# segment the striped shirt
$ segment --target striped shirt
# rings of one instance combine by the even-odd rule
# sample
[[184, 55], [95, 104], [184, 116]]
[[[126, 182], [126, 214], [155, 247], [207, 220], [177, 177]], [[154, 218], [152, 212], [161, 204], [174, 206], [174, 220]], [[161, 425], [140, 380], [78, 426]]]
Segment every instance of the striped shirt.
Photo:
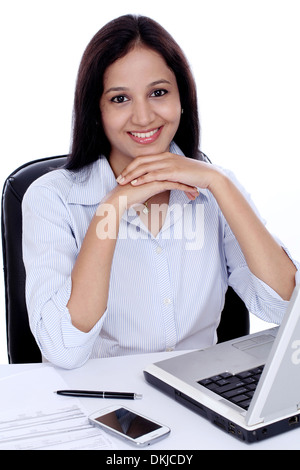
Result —
[[[44, 357], [51, 362], [65, 368], [79, 367], [90, 358], [105, 357], [168, 350], [205, 348], [217, 342], [216, 330], [219, 323], [227, 288], [230, 284], [244, 301], [250, 311], [266, 321], [280, 324], [287, 305], [274, 291], [250, 272], [240, 248], [213, 196], [208, 190], [201, 190], [195, 201], [190, 201], [182, 191], [171, 191], [168, 211], [164, 225], [156, 237], [152, 236], [133, 209], [126, 211], [121, 222], [111, 270], [109, 294], [107, 308], [103, 316], [88, 334], [73, 327], [67, 305], [71, 291], [71, 273], [88, 227], [103, 197], [117, 185], [114, 175], [106, 158], [102, 156], [98, 161], [78, 172], [55, 170], [41, 177], [30, 186], [23, 199], [23, 254], [26, 271], [26, 298], [31, 329]], [[249, 196], [230, 173], [226, 172], [253, 206]], [[173, 142], [169, 151], [180, 154], [180, 150]]]

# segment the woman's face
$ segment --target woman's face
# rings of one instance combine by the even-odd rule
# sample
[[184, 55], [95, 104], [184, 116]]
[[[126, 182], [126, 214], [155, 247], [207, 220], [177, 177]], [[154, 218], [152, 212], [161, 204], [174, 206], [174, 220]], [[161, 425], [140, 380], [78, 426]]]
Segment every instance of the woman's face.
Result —
[[176, 78], [172, 70], [168, 68], [162, 56], [150, 49], [142, 46], [137, 46], [125, 56], [115, 62], [105, 70], [103, 84], [103, 93], [100, 100], [100, 109], [104, 131], [111, 145], [110, 164], [120, 171], [129, 163], [131, 159], [139, 156], [162, 153], [169, 150], [169, 146], [178, 128], [181, 115], [181, 103]]

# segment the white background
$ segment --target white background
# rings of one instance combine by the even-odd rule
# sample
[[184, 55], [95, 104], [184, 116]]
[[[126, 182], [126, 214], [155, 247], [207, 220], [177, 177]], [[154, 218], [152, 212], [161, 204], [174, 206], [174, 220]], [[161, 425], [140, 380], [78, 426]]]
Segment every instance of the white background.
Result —
[[[300, 74], [299, 56], [300, 44], [300, 0], [153, 0], [146, 2], [131, 0], [122, 1], [78, 0], [0, 0], [0, 44], [1, 50], [0, 101], [1, 136], [0, 169], [1, 185], [9, 173], [21, 164], [37, 158], [68, 153], [70, 137], [74, 87], [80, 59], [89, 40], [109, 20], [126, 13], [138, 13], [149, 16], [161, 23], [174, 37], [187, 55], [197, 83], [202, 134], [201, 148], [214, 162], [234, 171], [238, 178], [251, 194], [263, 217], [267, 220], [269, 229], [281, 238], [296, 259], [300, 260], [299, 182]], [[6, 363], [4, 292], [2, 280], [0, 284], [0, 363]], [[266, 324], [252, 320], [252, 330], [266, 328]]]

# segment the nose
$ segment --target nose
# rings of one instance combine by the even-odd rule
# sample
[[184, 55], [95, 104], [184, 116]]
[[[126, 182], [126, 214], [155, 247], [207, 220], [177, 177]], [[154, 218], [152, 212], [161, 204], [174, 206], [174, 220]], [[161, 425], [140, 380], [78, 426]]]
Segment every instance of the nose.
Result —
[[132, 119], [132, 124], [138, 125], [140, 127], [144, 127], [144, 128], [153, 122], [155, 118], [155, 113], [152, 108], [150, 103], [146, 100], [142, 99], [134, 102], [132, 109], [132, 114], [131, 121]]

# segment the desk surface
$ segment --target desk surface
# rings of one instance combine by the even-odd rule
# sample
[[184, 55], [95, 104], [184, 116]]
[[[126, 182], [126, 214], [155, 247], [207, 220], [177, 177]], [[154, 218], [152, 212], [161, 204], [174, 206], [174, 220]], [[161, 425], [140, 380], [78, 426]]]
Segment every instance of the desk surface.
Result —
[[[81, 399], [83, 405], [90, 413], [114, 404], [121, 404], [168, 425], [171, 429], [171, 434], [167, 438], [147, 448], [153, 450], [164, 450], [227, 449], [253, 450], [272, 449], [276, 450], [283, 449], [300, 449], [300, 428], [265, 441], [248, 445], [242, 442], [220, 430], [199, 415], [183, 406], [150, 385], [144, 379], [143, 370], [148, 364], [164, 359], [175, 353], [156, 353], [154, 354], [127, 356], [113, 358], [89, 360], [82, 368], [71, 370], [55, 369], [64, 380], [70, 388], [81, 389], [101, 390], [130, 391], [143, 394], [143, 399], [131, 401], [125, 400]], [[0, 365], [0, 378], [39, 367], [53, 367], [48, 364], [28, 364], [24, 365]], [[128, 449], [132, 450], [132, 446], [119, 439], [113, 438], [117, 449]], [[22, 403], [22, 394], [17, 405], [26, 407], [26, 403]]]

